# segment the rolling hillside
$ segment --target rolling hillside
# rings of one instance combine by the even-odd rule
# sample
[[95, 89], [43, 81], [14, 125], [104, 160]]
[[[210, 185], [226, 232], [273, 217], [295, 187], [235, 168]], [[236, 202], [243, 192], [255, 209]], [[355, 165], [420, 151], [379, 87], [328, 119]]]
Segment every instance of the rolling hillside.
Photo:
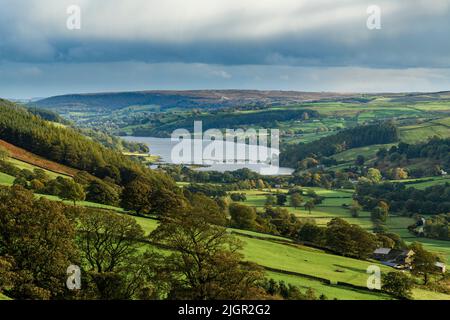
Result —
[[333, 93], [319, 93], [284, 91], [266, 91], [244, 90], [200, 90], [196, 91], [154, 91], [120, 92], [64, 95], [52, 97], [33, 102], [36, 106], [59, 110], [68, 109], [84, 110], [85, 111], [93, 109], [118, 109], [136, 105], [157, 105], [163, 108], [172, 108], [176, 107], [185, 108], [221, 107], [250, 104], [266, 105], [275, 104], [297, 103], [328, 98], [328, 99], [339, 98], [351, 98], [356, 95]]
[[7, 151], [10, 157], [14, 159], [18, 160], [24, 163], [47, 170], [51, 172], [64, 175], [73, 177], [75, 175], [80, 171], [69, 167], [46, 159], [29, 152], [22, 148], [17, 147], [5, 141], [0, 139], [0, 147]]

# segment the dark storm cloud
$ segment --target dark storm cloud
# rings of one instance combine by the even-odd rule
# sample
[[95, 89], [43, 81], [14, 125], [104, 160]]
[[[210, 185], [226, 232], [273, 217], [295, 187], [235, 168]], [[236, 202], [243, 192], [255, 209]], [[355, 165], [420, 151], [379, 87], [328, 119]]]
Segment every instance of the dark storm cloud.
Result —
[[[311, 90], [379, 91], [442, 89], [449, 86], [450, 50], [450, 0], [340, 0], [164, 0], [108, 0], [0, 0], [0, 96], [45, 95], [58, 93], [106, 90], [162, 88], [251, 88]], [[75, 3], [81, 7], [81, 30], [66, 29], [67, 7]], [[367, 7], [374, 4], [381, 8], [381, 30], [370, 30], [366, 27]]]
[[[255, 13], [236, 11], [239, 7], [235, 1], [221, 1], [220, 7], [209, 7], [194, 13], [191, 19], [171, 12], [170, 8], [159, 9], [158, 2], [137, 0], [127, 1], [128, 7], [120, 6], [117, 1], [78, 1], [82, 11], [82, 30], [66, 31], [65, 24], [67, 17], [65, 10], [68, 4], [76, 1], [20, 1], [7, 3], [6, 9], [0, 11], [0, 58], [4, 61], [27, 62], [105, 62], [126, 61], [199, 63], [233, 65], [252, 64], [280, 64], [302, 66], [342, 66], [347, 65], [373, 67], [450, 67], [450, 12], [447, 0], [423, 1], [378, 1], [382, 12], [382, 30], [370, 30], [366, 28], [367, 6], [373, 3], [364, 0], [335, 2], [316, 1], [273, 1], [261, 6], [261, 1], [250, 1], [254, 6]], [[187, 2], [171, 0], [174, 5], [172, 11], [181, 12]], [[155, 21], [155, 9], [168, 16]], [[217, 16], [216, 20], [209, 19], [208, 10]], [[201, 5], [204, 1], [196, 0], [192, 4]], [[269, 13], [279, 7], [278, 12]]]

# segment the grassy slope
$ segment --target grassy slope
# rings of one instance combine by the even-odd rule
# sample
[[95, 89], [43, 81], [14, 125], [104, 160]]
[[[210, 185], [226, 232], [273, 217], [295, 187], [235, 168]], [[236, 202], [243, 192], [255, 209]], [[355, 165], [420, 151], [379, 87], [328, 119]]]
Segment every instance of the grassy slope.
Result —
[[[361, 212], [359, 218], [352, 218], [349, 211], [341, 206], [344, 204], [350, 205], [352, 202], [352, 194], [347, 191], [327, 190], [319, 188], [303, 188], [306, 189], [313, 190], [318, 194], [325, 198], [322, 204], [318, 205], [311, 212], [311, 214], [302, 207], [296, 208], [285, 206], [290, 212], [301, 218], [313, 218], [318, 225], [326, 225], [332, 218], [337, 217], [343, 218], [354, 224], [360, 225], [363, 228], [369, 230], [372, 228], [372, 224], [370, 220], [370, 214], [367, 212]], [[248, 200], [243, 203], [245, 204], [262, 210], [266, 200], [266, 196], [269, 192], [267, 191], [249, 190], [244, 191]], [[306, 201], [309, 198], [304, 197]]]
[[5, 300], [11, 300], [11, 299], [1, 293], [0, 294], [0, 301]]
[[[283, 270], [312, 275], [329, 280], [345, 282], [361, 286], [365, 286], [367, 266], [374, 263], [333, 255], [326, 253], [321, 250], [298, 245], [290, 245], [238, 235], [237, 237], [245, 243], [243, 253], [249, 261], [253, 261], [263, 266]], [[135, 218], [148, 234], [157, 227], [158, 222], [155, 220], [139, 217]], [[381, 266], [382, 269], [387, 270], [385, 266]], [[319, 264], [321, 268], [316, 268]]]
[[57, 173], [70, 176], [73, 176], [79, 171], [74, 169], [43, 158], [25, 150], [0, 139], [0, 145], [3, 149], [7, 150], [11, 157], [13, 158], [33, 165]]
[[450, 177], [448, 174], [447, 176], [437, 177], [431, 177], [416, 179], [395, 180], [392, 181], [394, 182], [415, 182], [413, 183], [408, 183], [406, 187], [414, 187], [414, 188], [423, 190], [431, 186], [442, 184], [449, 182], [450, 184]]
[[422, 142], [433, 136], [437, 136], [442, 138], [446, 138], [450, 137], [450, 129], [448, 126], [437, 123], [430, 123], [426, 125], [416, 125], [404, 127], [400, 128], [400, 139], [404, 142], [409, 143], [413, 143]]
[[384, 148], [388, 149], [394, 145], [396, 144], [380, 144], [378, 145], [374, 145], [357, 148], [350, 149], [332, 156], [332, 158], [333, 158], [340, 162], [350, 162], [353, 164], [357, 156], [360, 155], [364, 156], [366, 160], [371, 160], [369, 159], [375, 158], [376, 154], [380, 148]]
[[[270, 271], [266, 273], [267, 277], [277, 280], [281, 280], [304, 289], [313, 288], [318, 295], [324, 294], [330, 299], [336, 298], [342, 300], [373, 300], [390, 299], [392, 298], [381, 293], [366, 291], [364, 287], [367, 279], [366, 267], [375, 263], [327, 254], [320, 250], [307, 247], [282, 244], [266, 240], [238, 236], [245, 244], [243, 253], [248, 260], [255, 262], [262, 266], [318, 277], [329, 280], [353, 284], [363, 288], [357, 289], [329, 284], [316, 280], [296, 275], [289, 275], [282, 273]], [[414, 299], [450, 299], [449, 295], [432, 292], [421, 289], [413, 289]], [[157, 227], [158, 221], [151, 219], [136, 217], [139, 224], [149, 233]], [[393, 270], [389, 268], [380, 266], [385, 273]], [[257, 235], [264, 236], [259, 234], [253, 233]]]
[[[314, 276], [329, 280], [344, 282], [364, 287], [367, 278], [366, 271], [367, 266], [373, 263], [328, 254], [320, 250], [302, 246], [281, 244], [269, 240], [280, 237], [267, 237], [267, 240], [251, 238], [238, 235], [238, 238], [245, 243], [244, 248], [242, 252], [247, 259], [257, 263], [262, 266]], [[319, 281], [299, 276], [289, 275], [271, 271], [267, 273], [267, 276], [272, 278], [303, 287], [311, 287], [316, 290], [319, 294], [324, 294], [331, 298], [348, 299], [380, 299], [386, 297], [377, 293], [370, 293], [363, 289], [359, 290], [338, 286], [327, 285]], [[158, 223], [156, 220], [139, 217], [134, 217], [148, 234], [156, 228]], [[243, 232], [255, 236], [266, 237], [266, 235], [257, 233]], [[381, 269], [386, 269], [383, 265]]]
[[[247, 231], [232, 229], [229, 230], [240, 234], [236, 235], [245, 243], [243, 251], [244, 256], [249, 260], [266, 267], [319, 277], [323, 279], [348, 283], [363, 287], [367, 278], [366, 267], [374, 263], [328, 254], [320, 250], [302, 246], [291, 245], [270, 241], [274, 240], [287, 240], [283, 238]], [[325, 294], [328, 298], [349, 299], [384, 299], [389, 297], [376, 293], [372, 293], [365, 290], [357, 290], [345, 287], [328, 285], [320, 281], [310, 279], [300, 276], [288, 275], [276, 272], [268, 272], [269, 277], [303, 287], [311, 287], [319, 294]], [[134, 217], [148, 234], [156, 228], [158, 224], [157, 220], [140, 217]], [[85, 201], [77, 203], [80, 205], [122, 211], [122, 209]], [[433, 297], [433, 293], [423, 290], [415, 292], [416, 298]], [[60, 200], [57, 196], [39, 195], [54, 200]], [[381, 266], [382, 270], [389, 271], [388, 267]], [[259, 238], [251, 238], [247, 236], [255, 236]]]
[[322, 282], [296, 276], [272, 272], [267, 272], [267, 277], [272, 278], [277, 281], [283, 281], [286, 283], [291, 284], [300, 288], [304, 291], [311, 287], [317, 294], [324, 294], [328, 299], [349, 300], [379, 300], [392, 299], [389, 296], [374, 292], [372, 293], [365, 290], [361, 290], [346, 288], [329, 284], [322, 283]]
[[[249, 260], [256, 261], [262, 265], [268, 266], [274, 268], [280, 267], [282, 269], [298, 272], [294, 270], [307, 270], [307, 274], [332, 276], [333, 272], [326, 260], [316, 261], [315, 266], [320, 265], [321, 272], [309, 269], [307, 265], [302, 265], [301, 261], [297, 261], [301, 256], [298, 251], [293, 252], [279, 244], [272, 244], [268, 247], [252, 240], [246, 241], [248, 245], [248, 256]], [[369, 212], [361, 212], [360, 217], [355, 219], [350, 217], [349, 211], [340, 206], [344, 203], [351, 204], [351, 194], [347, 192], [319, 189], [321, 188], [310, 188], [326, 198], [324, 202], [312, 211], [311, 215], [301, 208], [297, 209], [290, 207], [285, 207], [299, 217], [314, 218], [318, 225], [324, 225], [333, 217], [340, 217], [345, 219], [351, 223], [357, 224], [366, 229], [371, 231], [372, 225]], [[449, 264], [450, 262], [450, 242], [416, 237], [408, 232], [407, 227], [415, 221], [412, 218], [392, 216], [388, 220], [387, 225], [391, 231], [399, 234], [408, 243], [415, 241], [419, 241], [423, 244], [425, 248], [438, 254]], [[244, 192], [248, 195], [245, 204], [259, 208], [264, 206], [266, 191], [249, 190]], [[416, 299], [442, 299], [441, 294], [431, 292], [417, 289], [413, 292]], [[447, 181], [447, 178], [436, 178], [435, 181], [418, 183], [422, 187]], [[323, 289], [322, 283], [315, 284]], [[307, 283], [306, 279], [296, 279]], [[274, 261], [267, 265], [267, 260]], [[360, 275], [364, 268], [360, 268]], [[286, 275], [278, 275], [283, 278]], [[447, 298], [450, 296], [443, 295]]]
[[421, 238], [417, 237], [412, 234], [408, 232], [407, 227], [415, 222], [415, 220], [411, 218], [405, 217], [395, 216], [391, 215], [388, 219], [386, 224], [389, 230], [400, 235], [407, 243], [411, 243], [415, 241], [421, 242], [425, 248], [438, 254], [442, 257], [447, 264], [450, 264], [450, 243], [449, 241]]
[[[86, 201], [79, 201], [75, 203], [77, 204], [76, 205], [93, 208], [104, 209], [121, 212], [124, 212], [124, 209], [117, 207], [102, 204]], [[53, 201], [62, 201], [67, 204], [72, 205], [73, 205], [73, 201], [64, 201], [60, 198], [57, 196], [50, 195], [36, 194], [37, 197], [43, 197]]]
[[15, 159], [11, 158], [7, 158], [7, 161], [14, 165], [15, 166], [20, 169], [26, 169], [32, 171], [35, 169], [40, 169], [44, 170], [47, 175], [51, 178], [54, 179], [58, 177], [59, 176], [61, 176], [65, 178], [70, 178], [70, 176], [68, 175], [62, 174], [47, 170], [29, 163], [25, 162]]
[[0, 172], [0, 185], [12, 185], [15, 179], [15, 178], [11, 176], [4, 173]]

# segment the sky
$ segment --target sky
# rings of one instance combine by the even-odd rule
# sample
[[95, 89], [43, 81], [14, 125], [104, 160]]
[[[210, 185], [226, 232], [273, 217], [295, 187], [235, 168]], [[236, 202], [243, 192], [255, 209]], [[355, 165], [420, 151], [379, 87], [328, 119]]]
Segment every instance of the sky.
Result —
[[[14, 0], [0, 0], [0, 97], [11, 98], [44, 97], [69, 93], [142, 90], [243, 89], [351, 92], [398, 92], [450, 90], [450, 0], [207, 0]], [[80, 19], [72, 10], [74, 5], [80, 9]]]

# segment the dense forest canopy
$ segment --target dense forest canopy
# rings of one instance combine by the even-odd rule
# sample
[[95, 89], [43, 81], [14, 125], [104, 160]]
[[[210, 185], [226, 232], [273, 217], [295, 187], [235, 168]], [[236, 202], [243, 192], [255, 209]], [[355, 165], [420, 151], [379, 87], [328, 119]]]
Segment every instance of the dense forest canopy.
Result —
[[378, 206], [380, 201], [386, 202], [392, 212], [406, 212], [412, 214], [417, 213], [425, 215], [448, 213], [450, 210], [450, 184], [448, 183], [429, 187], [424, 190], [408, 187], [404, 184], [400, 183], [391, 183], [387, 182], [380, 184], [375, 184], [363, 183], [358, 185], [355, 197], [365, 210], [371, 210]]
[[29, 112], [24, 108], [4, 100], [0, 100], [0, 138], [10, 143], [53, 161], [87, 172], [102, 179], [108, 177], [118, 184], [123, 185], [141, 175], [147, 176], [150, 180], [169, 186], [173, 183], [167, 176], [146, 168], [138, 163], [134, 162], [119, 152], [105, 147], [89, 138], [82, 135], [72, 128], [56, 126]]

